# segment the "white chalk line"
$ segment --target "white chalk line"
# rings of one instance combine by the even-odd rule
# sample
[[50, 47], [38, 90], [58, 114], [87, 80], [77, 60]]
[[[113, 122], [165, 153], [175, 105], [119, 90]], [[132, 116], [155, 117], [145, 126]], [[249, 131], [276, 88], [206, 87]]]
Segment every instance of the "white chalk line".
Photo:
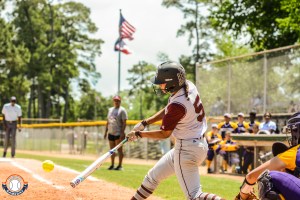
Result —
[[[67, 188], [64, 186], [58, 185], [54, 185], [54, 183], [48, 180], [47, 180], [39, 175], [35, 173], [29, 169], [18, 163], [14, 161], [12, 161], [11, 164], [20, 169], [30, 174], [36, 179], [41, 182], [51, 186], [59, 190], [64, 190]], [[80, 172], [69, 168], [58, 165], [55, 165], [55, 167], [68, 172], [76, 174], [80, 174]], [[98, 181], [100, 180], [94, 177], [90, 176], [87, 179], [91, 181]]]
[[11, 164], [20, 169], [30, 174], [36, 179], [41, 182], [51, 186], [59, 190], [64, 190], [65, 188], [64, 186], [56, 185], [54, 185], [54, 183], [50, 181], [45, 179], [39, 175], [35, 173], [29, 169], [16, 162], [11, 162]]

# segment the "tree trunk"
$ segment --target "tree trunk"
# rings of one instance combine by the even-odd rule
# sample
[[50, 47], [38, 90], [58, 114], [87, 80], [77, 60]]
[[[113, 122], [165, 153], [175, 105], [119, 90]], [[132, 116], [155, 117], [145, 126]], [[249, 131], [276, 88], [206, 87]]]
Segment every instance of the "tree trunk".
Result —
[[32, 105], [34, 96], [34, 78], [30, 87], [30, 97], [28, 102], [28, 106], [27, 117], [30, 118], [31, 118], [32, 115], [31, 114]]
[[51, 96], [50, 96], [48, 97], [47, 98], [47, 99], [45, 111], [45, 118], [50, 118], [52, 108], [51, 105], [52, 105], [51, 100]]
[[65, 86], [64, 89], [65, 94], [64, 97], [65, 102], [64, 111], [63, 118], [63, 122], [66, 122], [67, 120], [67, 112], [69, 105], [69, 93], [68, 89], [69, 90], [68, 86]]
[[38, 118], [43, 118], [47, 117], [45, 115], [45, 100], [44, 96], [42, 92], [42, 87], [39, 83], [38, 88]]

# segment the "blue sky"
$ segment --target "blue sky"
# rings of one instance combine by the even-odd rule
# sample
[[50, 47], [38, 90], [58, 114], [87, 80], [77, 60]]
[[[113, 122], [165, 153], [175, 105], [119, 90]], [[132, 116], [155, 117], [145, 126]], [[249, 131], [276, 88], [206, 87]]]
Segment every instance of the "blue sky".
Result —
[[130, 87], [126, 79], [129, 77], [127, 71], [135, 64], [142, 60], [158, 65], [157, 55], [159, 51], [165, 53], [173, 60], [178, 60], [178, 57], [183, 54], [191, 54], [191, 49], [187, 43], [187, 39], [183, 37], [176, 38], [176, 33], [183, 21], [183, 16], [181, 12], [174, 8], [166, 8], [161, 6], [162, 0], [103, 0], [99, 1], [93, 0], [75, 0], [82, 3], [91, 9], [91, 18], [99, 29], [95, 37], [100, 38], [106, 42], [102, 46], [102, 55], [96, 59], [97, 70], [102, 74], [101, 78], [96, 86], [96, 90], [101, 92], [105, 96], [113, 95], [117, 93], [118, 83], [118, 53], [113, 50], [114, 44], [118, 36], [119, 9], [122, 9], [122, 13], [126, 20], [134, 26], [137, 30], [134, 36], [134, 40], [126, 43], [135, 54], [130, 55], [122, 54], [121, 85], [121, 90], [126, 89]]

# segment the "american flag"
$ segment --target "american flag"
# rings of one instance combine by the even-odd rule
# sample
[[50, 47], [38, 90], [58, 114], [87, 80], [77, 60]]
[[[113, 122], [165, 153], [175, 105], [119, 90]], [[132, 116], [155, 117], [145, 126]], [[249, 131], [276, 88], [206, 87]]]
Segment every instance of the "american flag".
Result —
[[122, 15], [121, 13], [120, 17], [119, 28], [120, 33], [120, 37], [123, 39], [128, 38], [130, 40], [134, 39], [133, 38], [133, 33], [135, 33], [136, 29], [129, 23], [125, 19]]

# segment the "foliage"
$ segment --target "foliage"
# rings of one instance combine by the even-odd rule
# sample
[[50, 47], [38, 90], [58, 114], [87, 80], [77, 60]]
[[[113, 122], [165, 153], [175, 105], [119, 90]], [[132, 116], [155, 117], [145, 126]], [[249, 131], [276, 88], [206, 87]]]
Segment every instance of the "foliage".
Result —
[[297, 0], [290, 1], [274, 0], [273, 1], [265, 0], [258, 1], [254, 0], [226, 0], [221, 2], [219, 1], [215, 1], [215, 7], [211, 15], [211, 17], [214, 26], [217, 30], [228, 31], [238, 38], [238, 36], [245, 37], [250, 36], [250, 45], [257, 51], [285, 46], [293, 44], [299, 39], [299, 10], [300, 6]]
[[1, 105], [8, 102], [10, 97], [13, 94], [18, 94], [18, 101], [25, 101], [25, 97], [29, 90], [29, 83], [26, 79], [25, 73], [26, 71], [26, 66], [30, 57], [29, 50], [25, 48], [24, 43], [16, 43], [16, 28], [10, 23], [6, 22], [0, 18], [0, 47], [1, 45], [0, 52], [0, 91], [1, 95], [0, 97], [1, 101]]
[[77, 104], [76, 108], [79, 109], [74, 113], [78, 114], [77, 118], [81, 119], [90, 120], [106, 120], [107, 116], [108, 108], [112, 106], [112, 101], [105, 98], [101, 96], [102, 95], [94, 90], [90, 90], [90, 91], [83, 93], [83, 94]]
[[299, 42], [300, 34], [300, 26], [299, 28], [300, 20], [300, 4], [298, 0], [282, 0], [281, 3], [281, 9], [287, 13], [288, 13], [288, 15], [284, 17], [276, 19], [282, 32], [284, 33], [295, 32], [296, 35], [297, 33], [298, 39]]

